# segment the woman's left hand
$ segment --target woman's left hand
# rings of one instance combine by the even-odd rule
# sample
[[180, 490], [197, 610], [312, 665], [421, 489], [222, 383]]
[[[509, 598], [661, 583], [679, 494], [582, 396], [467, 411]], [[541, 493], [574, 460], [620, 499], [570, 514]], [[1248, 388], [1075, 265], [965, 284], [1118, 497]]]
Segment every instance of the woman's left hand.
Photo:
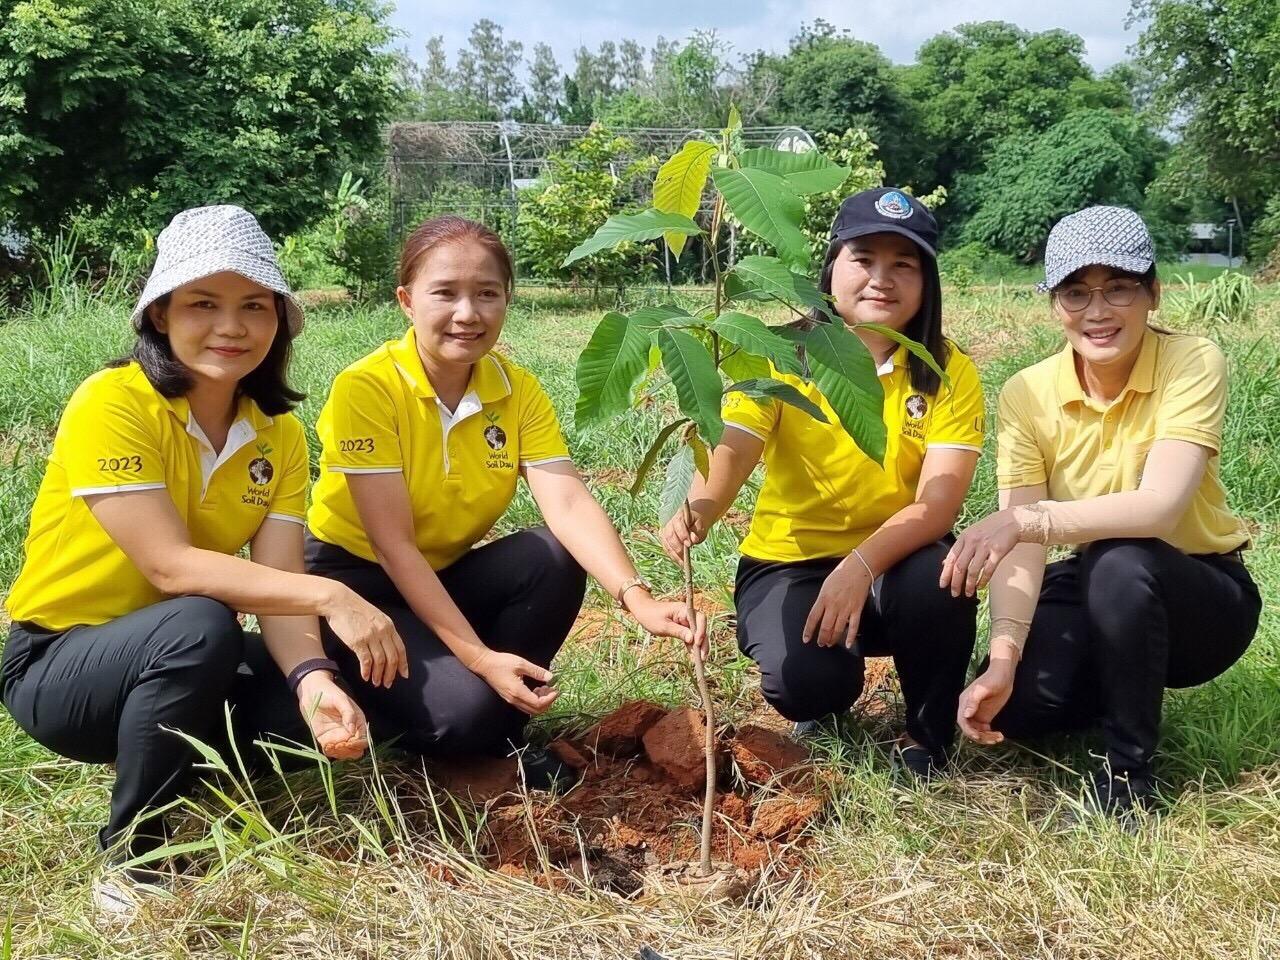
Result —
[[939, 585], [943, 589], [949, 588], [954, 597], [974, 595], [978, 589], [986, 586], [1002, 560], [1020, 541], [1020, 529], [1011, 507], [992, 514], [969, 527], [961, 533], [944, 560]]
[[318, 670], [307, 674], [302, 678], [297, 691], [299, 708], [309, 725], [316, 742], [327, 757], [339, 760], [357, 760], [364, 752], [367, 745], [367, 722], [361, 709], [337, 683], [328, 671]]
[[627, 609], [641, 626], [652, 635], [681, 639], [691, 651], [696, 650], [701, 659], [705, 660], [709, 652], [705, 614], [695, 610], [695, 622], [690, 625], [686, 605], [682, 602], [656, 600], [638, 591], [632, 590], [627, 597]]

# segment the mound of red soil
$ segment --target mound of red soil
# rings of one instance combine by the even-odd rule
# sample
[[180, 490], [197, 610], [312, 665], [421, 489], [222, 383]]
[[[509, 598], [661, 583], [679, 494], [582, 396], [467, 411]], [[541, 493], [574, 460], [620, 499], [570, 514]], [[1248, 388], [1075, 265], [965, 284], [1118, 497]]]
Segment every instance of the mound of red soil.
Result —
[[[705, 782], [704, 729], [701, 713], [687, 709], [668, 710], [638, 700], [607, 716], [581, 740], [555, 740], [549, 748], [584, 775], [581, 782], [562, 796], [491, 792], [503, 782], [493, 765], [449, 766], [447, 781], [437, 776], [443, 765], [432, 765], [431, 776], [454, 793], [486, 796], [487, 812], [481, 836], [482, 849], [491, 864], [505, 874], [525, 877], [541, 884], [570, 886], [581, 881], [628, 896], [642, 889], [644, 872], [668, 864], [698, 859], [702, 788]], [[788, 870], [797, 867], [807, 828], [824, 806], [805, 749], [783, 735], [749, 724], [718, 745], [720, 787], [712, 830], [713, 858], [753, 872], [769, 864]], [[459, 782], [469, 773], [486, 774], [483, 784]], [[731, 756], [743, 777], [732, 776]], [[736, 780], [743, 792], [726, 789]], [[509, 789], [515, 789], [513, 762]]]

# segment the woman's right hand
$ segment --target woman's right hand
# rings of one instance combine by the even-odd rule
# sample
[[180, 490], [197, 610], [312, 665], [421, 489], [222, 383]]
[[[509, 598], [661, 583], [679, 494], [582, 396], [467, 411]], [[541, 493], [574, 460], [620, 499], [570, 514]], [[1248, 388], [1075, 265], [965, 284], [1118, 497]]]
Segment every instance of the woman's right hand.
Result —
[[958, 705], [957, 722], [963, 734], [972, 741], [984, 745], [994, 745], [1004, 741], [1003, 733], [992, 728], [992, 722], [1007, 703], [1013, 691], [1015, 670], [1007, 661], [992, 661], [987, 670], [973, 681], [960, 697]]
[[691, 504], [688, 512], [690, 521], [686, 520], [685, 511], [681, 510], [676, 513], [661, 530], [660, 536], [665, 552], [677, 563], [683, 563], [683, 553], [686, 548], [690, 548], [704, 541], [707, 535], [708, 527], [698, 509], [698, 504]]
[[[487, 649], [469, 666], [471, 670], [487, 682], [501, 697], [505, 702], [530, 715], [538, 715], [546, 711], [559, 696], [559, 691], [550, 686], [554, 676], [550, 671], [514, 654]], [[526, 678], [536, 681], [539, 685], [531, 690], [525, 682]]]
[[397, 676], [408, 678], [407, 654], [404, 645], [390, 617], [349, 589], [335, 582], [339, 589], [335, 598], [323, 615], [339, 640], [357, 655], [362, 679], [376, 686], [390, 687]]

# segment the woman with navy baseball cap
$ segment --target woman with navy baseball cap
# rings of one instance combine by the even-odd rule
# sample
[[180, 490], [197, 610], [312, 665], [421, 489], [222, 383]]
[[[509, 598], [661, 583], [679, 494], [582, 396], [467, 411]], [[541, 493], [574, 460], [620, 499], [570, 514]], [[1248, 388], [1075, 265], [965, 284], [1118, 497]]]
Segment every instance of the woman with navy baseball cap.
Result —
[[[941, 288], [936, 260], [937, 224], [927, 207], [898, 189], [878, 188], [846, 198], [834, 220], [819, 287], [834, 299], [835, 313], [865, 343], [877, 365], [888, 432], [883, 468], [859, 449], [846, 434], [831, 406], [811, 382], [772, 368], [770, 375], [795, 387], [826, 413], [828, 425], [782, 403], [730, 393], [724, 406], [725, 436], [712, 455], [707, 481], [696, 478], [690, 497], [692, 524], [678, 515], [662, 531], [665, 550], [674, 557], [705, 538], [763, 456], [766, 471], [735, 582], [739, 647], [760, 666], [763, 697], [802, 733], [814, 731], [820, 720], [845, 713], [863, 689], [865, 656], [893, 656], [906, 702], [906, 730], [893, 749], [895, 768], [926, 779], [947, 764], [955, 736], [955, 711], [975, 639], [976, 601], [939, 593], [933, 586], [983, 446], [983, 396], [974, 364], [942, 333]], [[893, 341], [860, 325], [881, 324], [923, 343], [948, 376], [949, 384]], [[803, 325], [829, 322], [817, 311]]]
[[[990, 583], [991, 651], [988, 666], [962, 696], [958, 721], [966, 735], [980, 744], [1101, 725], [1106, 761], [1093, 777], [1085, 799], [1102, 812], [1123, 816], [1154, 799], [1153, 767], [1165, 688], [1198, 685], [1220, 675], [1244, 653], [1255, 633], [1262, 603], [1241, 555], [1250, 538], [1244, 524], [1228, 510], [1218, 468], [1227, 388], [1225, 359], [1217, 346], [1205, 338], [1156, 329], [1148, 322], [1161, 297], [1151, 237], [1139, 215], [1124, 208], [1098, 206], [1067, 216], [1050, 231], [1043, 284], [1068, 342], [1060, 352], [1012, 376], [999, 400], [998, 478], [1001, 510], [964, 531], [945, 560], [941, 583], [958, 598]], [[1069, 558], [1045, 565], [1048, 544], [1076, 546]]]

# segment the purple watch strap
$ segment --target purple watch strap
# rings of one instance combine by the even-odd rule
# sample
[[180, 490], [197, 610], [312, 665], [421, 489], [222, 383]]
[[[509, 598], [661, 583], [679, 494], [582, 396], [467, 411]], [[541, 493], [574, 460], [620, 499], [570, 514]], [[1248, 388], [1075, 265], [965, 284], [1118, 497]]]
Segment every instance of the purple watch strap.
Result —
[[329, 670], [336, 678], [341, 674], [338, 665], [334, 660], [326, 658], [313, 658], [301, 662], [290, 671], [287, 680], [290, 691], [296, 694], [299, 685], [304, 676], [317, 670]]

